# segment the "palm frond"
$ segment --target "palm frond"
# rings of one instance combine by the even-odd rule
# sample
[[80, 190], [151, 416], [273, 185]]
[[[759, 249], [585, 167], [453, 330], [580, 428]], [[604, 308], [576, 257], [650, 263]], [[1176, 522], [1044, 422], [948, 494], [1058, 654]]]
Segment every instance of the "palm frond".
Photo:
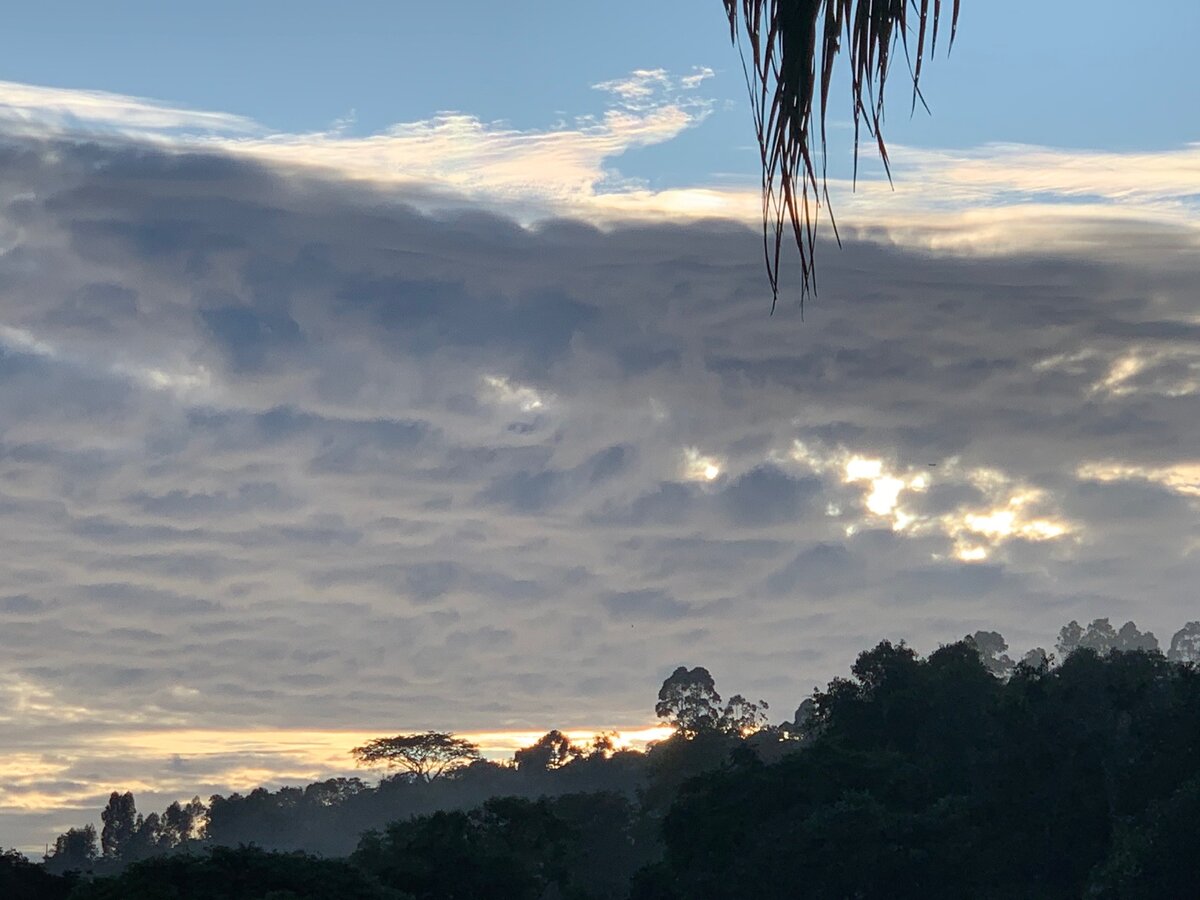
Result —
[[[914, 103], [921, 98], [919, 83], [925, 56], [936, 51], [943, 0], [723, 0], [733, 40], [740, 49], [761, 156], [762, 170], [764, 256], [773, 296], [772, 311], [778, 298], [783, 234], [790, 226], [801, 258], [801, 304], [810, 290], [815, 290], [814, 254], [818, 211], [822, 201], [829, 207], [826, 160], [826, 121], [834, 64], [845, 43], [850, 71], [854, 128], [854, 176], [857, 180], [859, 148], [863, 131], [873, 138], [890, 181], [890, 163], [882, 132], [884, 92], [896, 44], [900, 43], [909, 61]], [[953, 0], [950, 43], [957, 30], [960, 0]], [[818, 127], [814, 131], [814, 102]], [[829, 216], [837, 237], [836, 220]]]

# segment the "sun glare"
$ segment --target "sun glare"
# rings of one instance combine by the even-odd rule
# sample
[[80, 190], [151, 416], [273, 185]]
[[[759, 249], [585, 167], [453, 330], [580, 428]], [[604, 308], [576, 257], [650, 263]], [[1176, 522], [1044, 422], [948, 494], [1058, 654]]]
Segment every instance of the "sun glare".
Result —
[[722, 472], [720, 461], [713, 457], [704, 455], [695, 447], [685, 449], [684, 453], [683, 474], [684, 479], [690, 481], [711, 482], [719, 478]]

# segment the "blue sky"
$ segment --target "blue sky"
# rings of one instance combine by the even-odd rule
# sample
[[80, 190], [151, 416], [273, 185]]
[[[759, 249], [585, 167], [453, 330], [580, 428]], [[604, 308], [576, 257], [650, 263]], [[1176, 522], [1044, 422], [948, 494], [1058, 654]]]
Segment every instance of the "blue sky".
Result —
[[659, 682], [678, 664], [709, 666], [723, 690], [768, 699], [779, 718], [879, 638], [906, 639], [923, 651], [980, 628], [1002, 630], [1017, 653], [1051, 643], [1066, 620], [1134, 619], [1165, 642], [1194, 612], [1200, 573], [1200, 252], [1200, 126], [1189, 46], [1200, 27], [1198, 5], [1166, 1], [1136, 20], [1117, 2], [967, 0], [954, 56], [931, 63], [925, 90], [935, 115], [910, 118], [903, 78], [895, 78], [890, 127], [896, 186], [869, 179], [849, 195], [849, 147], [830, 168], [845, 248], [818, 246], [821, 291], [800, 320], [794, 270], [772, 317], [756, 225], [758, 173], [741, 73], [718, 0], [599, 6], [575, 3], [401, 3], [45, 3], [8, 6], [0, 32], [0, 515], [9, 550], [0, 560], [0, 843], [34, 848], [96, 815], [109, 791], [137, 784], [143, 811], [176, 799], [348, 772], [346, 750], [370, 734], [437, 727], [480, 734], [497, 753], [546, 728], [646, 728]]
[[[546, 128], [558, 120], [602, 108], [590, 86], [640, 68], [661, 68], [682, 75], [698, 65], [716, 70], [705, 91], [716, 103], [708, 121], [664, 146], [629, 151], [620, 162], [621, 171], [657, 186], [704, 183], [743, 175], [752, 182], [755, 170], [742, 78], [718, 1], [677, 0], [607, 6], [534, 0], [506, 3], [467, 0], [453, 5], [401, 2], [266, 0], [258, 2], [165, 3], [149, 0], [101, 3], [50, 1], [9, 5], [0, 37], [0, 79], [61, 87], [99, 89], [247, 116], [275, 130], [301, 132], [322, 129], [353, 114], [352, 133], [367, 134], [450, 109], [524, 128]], [[928, 68], [926, 94], [935, 115], [909, 117], [902, 70], [896, 70], [893, 111], [887, 127], [890, 141], [922, 147], [964, 148], [992, 142], [1017, 142], [1064, 148], [1121, 150], [1174, 148], [1199, 138], [1192, 42], [1200, 27], [1200, 5], [1186, 0], [1163, 0], [1132, 16], [1129, 5], [1112, 0], [1017, 0], [1001, 3], [965, 2], [958, 42], [952, 57]], [[848, 156], [839, 153], [833, 171], [844, 171]]]

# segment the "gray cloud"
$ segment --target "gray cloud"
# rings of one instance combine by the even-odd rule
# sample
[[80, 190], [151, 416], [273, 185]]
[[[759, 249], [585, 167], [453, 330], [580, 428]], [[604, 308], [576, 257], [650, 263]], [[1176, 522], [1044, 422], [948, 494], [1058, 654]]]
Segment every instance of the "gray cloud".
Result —
[[[7, 142], [0, 153], [0, 504], [7, 549], [0, 566], [0, 684], [27, 712], [8, 720], [0, 751], [50, 753], [69, 733], [78, 771], [46, 777], [74, 797], [83, 772], [110, 785], [133, 773], [86, 755], [88, 738], [136, 727], [493, 728], [633, 724], [650, 718], [657, 682], [677, 664], [707, 665], [726, 689], [764, 697], [784, 711], [885, 635], [928, 647], [982, 627], [1000, 629], [1015, 647], [1047, 645], [1064, 620], [1099, 615], [1134, 619], [1164, 636], [1194, 615], [1200, 524], [1185, 475], [1200, 443], [1194, 284], [1200, 276], [1188, 237], [1127, 223], [1096, 226], [1078, 256], [939, 256], [878, 242], [820, 248], [821, 292], [801, 320], [789, 304], [770, 317], [755, 234], [726, 222], [627, 226], [602, 231], [564, 220], [528, 227], [472, 210], [419, 215], [397, 195], [212, 156], [131, 147]], [[159, 777], [189, 794], [219, 787], [219, 767], [164, 762]], [[846, 477], [853, 458], [877, 461], [914, 523], [894, 532], [885, 483]], [[963, 561], [964, 541], [986, 549], [986, 559]]]

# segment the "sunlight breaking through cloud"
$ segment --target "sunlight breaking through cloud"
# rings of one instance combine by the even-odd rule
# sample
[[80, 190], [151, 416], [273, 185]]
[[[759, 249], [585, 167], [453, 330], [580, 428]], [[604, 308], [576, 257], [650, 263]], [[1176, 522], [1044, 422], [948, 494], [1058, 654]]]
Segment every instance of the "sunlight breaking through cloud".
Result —
[[988, 505], [981, 509], [959, 511], [940, 517], [938, 525], [954, 542], [954, 555], [962, 561], [979, 561], [985, 559], [1006, 542], [1019, 539], [1034, 542], [1052, 541], [1072, 534], [1070, 523], [1056, 516], [1051, 509], [1049, 499], [1044, 491], [1014, 483], [1008, 476], [994, 470], [977, 469], [966, 473], [967, 480], [988, 497]]
[[[959, 459], [947, 460], [937, 471], [941, 483], [966, 482], [986, 497], [985, 506], [966, 506], [936, 516], [905, 506], [905, 494], [925, 494], [934, 484], [935, 474], [912, 467], [889, 466], [883, 458], [861, 455], [840, 448], [828, 454], [795, 440], [790, 457], [817, 472], [838, 472], [845, 484], [865, 486], [861, 499], [864, 514], [887, 521], [893, 531], [914, 536], [940, 534], [951, 541], [953, 557], [966, 563], [988, 559], [997, 548], [1014, 539], [1038, 542], [1060, 539], [1072, 533], [1072, 525], [1053, 512], [1050, 498], [1042, 491], [1018, 483], [1000, 471], [981, 468], [963, 471]], [[844, 527], [848, 536], [856, 535], [867, 523], [855, 521]], [[841, 516], [844, 510], [833, 502], [826, 507], [827, 516]]]
[[489, 375], [482, 378], [492, 399], [499, 403], [516, 407], [523, 412], [536, 412], [545, 409], [549, 398], [533, 388], [513, 382], [506, 377]]
[[1077, 469], [1078, 478], [1103, 482], [1146, 481], [1155, 483], [1170, 490], [1186, 496], [1200, 497], [1200, 460], [1179, 463], [1174, 465], [1156, 467], [1136, 466], [1115, 462], [1090, 462], [1082, 465]]
[[698, 482], [712, 482], [719, 478], [722, 472], [719, 458], [702, 454], [698, 448], [691, 447], [684, 450], [682, 474], [683, 480]]

